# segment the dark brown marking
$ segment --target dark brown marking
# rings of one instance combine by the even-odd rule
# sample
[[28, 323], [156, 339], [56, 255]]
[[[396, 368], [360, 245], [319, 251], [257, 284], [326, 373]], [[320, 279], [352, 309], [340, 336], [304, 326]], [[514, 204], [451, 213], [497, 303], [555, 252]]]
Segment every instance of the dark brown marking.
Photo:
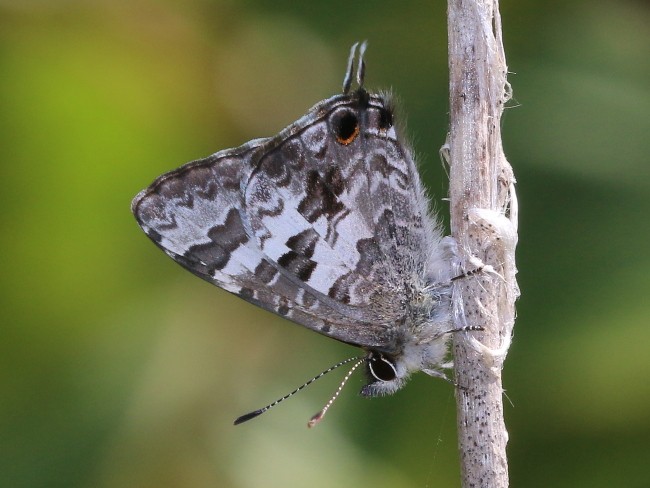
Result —
[[243, 161], [249, 158], [249, 155], [241, 155], [240, 157], [234, 158], [230, 158], [214, 159], [214, 162], [211, 166], [213, 173], [212, 178], [223, 188], [228, 191], [240, 191], [241, 175], [241, 169], [243, 165]]
[[374, 238], [368, 238], [364, 239], [360, 239], [357, 243], [356, 247], [359, 253], [361, 258], [356, 267], [356, 271], [361, 274], [366, 274], [371, 270], [372, 264], [380, 260], [382, 255], [381, 250]]
[[184, 255], [189, 258], [198, 258], [201, 262], [205, 263], [212, 269], [222, 270], [228, 262], [233, 251], [243, 244], [247, 243], [249, 238], [244, 227], [238, 209], [231, 209], [227, 215], [224, 224], [215, 226], [210, 229], [207, 234], [212, 242], [191, 246]]
[[383, 154], [374, 153], [371, 156], [368, 164], [370, 173], [379, 173], [387, 180], [392, 170], [386, 158]]
[[[167, 222], [161, 222], [156, 225], [157, 230], [162, 232], [162, 234], [166, 234], [166, 232], [177, 228], [178, 226], [175, 215], [170, 215], [166, 212], [163, 218]], [[155, 215], [148, 215], [146, 219], [143, 220], [147, 221], [161, 218]]]
[[306, 293], [303, 293], [301, 302], [303, 306], [309, 308], [313, 307], [316, 303], [317, 302], [316, 298], [312, 295], [308, 293], [304, 292]]
[[314, 257], [313, 256], [316, 244], [319, 237], [316, 231], [312, 228], [303, 231], [298, 234], [291, 237], [285, 243], [287, 247], [299, 254], [308, 258]]
[[209, 274], [211, 274], [215, 270], [221, 270], [226, 266], [230, 258], [231, 253], [226, 251], [220, 246], [213, 242], [201, 244], [191, 246], [185, 254], [185, 257], [192, 261], [198, 260], [207, 265]]
[[208, 232], [208, 237], [216, 243], [223, 247], [226, 251], [231, 252], [235, 250], [240, 245], [246, 243], [249, 239], [242, 221], [240, 213], [237, 209], [233, 208], [229, 211], [223, 224], [212, 227]]
[[202, 187], [196, 190], [196, 195], [204, 200], [208, 200], [212, 201], [216, 200], [219, 192], [219, 184], [215, 181], [206, 181]]
[[254, 298], [254, 290], [250, 288], [244, 288], [241, 288], [238, 295], [243, 298], [245, 299], [249, 299]]
[[281, 151], [276, 150], [267, 155], [262, 162], [261, 168], [271, 180], [272, 180], [280, 187], [284, 187], [288, 185], [292, 179], [286, 163], [286, 159], [284, 155]]
[[174, 203], [177, 205], [186, 207], [190, 209], [194, 208], [194, 194], [193, 194], [189, 192], [184, 192]]
[[270, 283], [275, 277], [278, 273], [278, 270], [266, 260], [262, 260], [256, 268], [254, 272], [255, 276], [261, 281], [266, 284]]
[[146, 233], [150, 239], [159, 244], [162, 240], [162, 236], [156, 231], [152, 229], [147, 229]]
[[301, 201], [298, 206], [299, 213], [305, 217], [308, 222], [313, 223], [322, 215], [327, 215], [330, 219], [338, 212], [342, 211], [344, 208], [343, 204], [337, 199], [336, 195], [323, 180], [317, 170], [312, 170], [307, 174], [306, 189], [306, 195]]
[[328, 292], [328, 296], [336, 300], [345, 304], [349, 304], [350, 300], [349, 289], [347, 282], [351, 274], [348, 273], [337, 280], [332, 286]]
[[277, 149], [283, 158], [285, 165], [295, 172], [301, 172], [305, 165], [305, 154], [302, 142], [299, 138], [292, 140], [288, 140]]
[[314, 154], [315, 158], [321, 160], [325, 159], [325, 157], [327, 154], [327, 149], [328, 149], [327, 145], [324, 145], [318, 149]]
[[282, 303], [278, 306], [277, 311], [277, 313], [280, 315], [285, 316], [288, 314], [290, 309], [289, 308], [286, 303]]
[[289, 251], [278, 259], [278, 264], [296, 276], [303, 281], [308, 281], [316, 266], [315, 262], [305, 257], [298, 254], [294, 251]]
[[344, 188], [344, 178], [342, 174], [341, 170], [339, 166], [331, 166], [327, 171], [325, 177], [325, 181], [328, 186], [333, 193], [338, 196], [343, 192]]
[[258, 210], [258, 215], [261, 219], [266, 216], [276, 217], [283, 213], [284, 209], [284, 200], [278, 200], [277, 206], [273, 208], [267, 208], [263, 207]]

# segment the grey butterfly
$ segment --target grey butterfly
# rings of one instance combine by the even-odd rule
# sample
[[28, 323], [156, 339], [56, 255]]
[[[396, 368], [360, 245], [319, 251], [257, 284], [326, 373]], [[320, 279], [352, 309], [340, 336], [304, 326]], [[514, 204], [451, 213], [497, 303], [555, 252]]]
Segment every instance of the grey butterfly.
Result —
[[170, 257], [196, 275], [252, 303], [324, 335], [361, 348], [369, 383], [360, 392], [365, 397], [392, 393], [401, 388], [412, 373], [422, 371], [434, 376], [443, 376], [449, 333], [453, 330], [450, 309], [453, 250], [453, 240], [444, 237], [440, 225], [431, 210], [412, 155], [396, 125], [394, 105], [389, 95], [367, 92], [363, 85], [365, 42], [359, 49], [356, 75], [357, 89], [351, 89], [357, 44], [351, 50], [341, 94], [319, 102], [305, 115], [273, 137], [253, 140], [237, 148], [224, 150], [162, 175], [133, 199], [132, 210], [144, 233]]

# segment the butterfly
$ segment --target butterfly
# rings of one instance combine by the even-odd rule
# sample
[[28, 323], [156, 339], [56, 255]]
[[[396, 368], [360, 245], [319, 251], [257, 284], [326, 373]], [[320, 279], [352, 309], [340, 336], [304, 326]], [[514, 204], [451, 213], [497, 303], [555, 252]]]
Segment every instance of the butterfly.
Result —
[[[352, 370], [364, 364], [368, 380], [360, 395], [370, 397], [393, 393], [403, 386], [412, 373], [422, 371], [433, 376], [444, 376], [450, 333], [453, 329], [450, 307], [455, 241], [443, 235], [442, 227], [432, 211], [410, 149], [400, 131], [392, 97], [364, 89], [366, 42], [357, 51], [358, 43], [350, 51], [342, 93], [317, 103], [302, 117], [273, 137], [253, 140], [237, 148], [223, 150], [158, 177], [132, 201], [132, 212], [147, 236], [170, 257], [197, 276], [256, 305], [328, 337], [361, 348], [364, 353]], [[237, 419], [240, 424], [279, 402]], [[352, 89], [356, 58], [356, 88]]]

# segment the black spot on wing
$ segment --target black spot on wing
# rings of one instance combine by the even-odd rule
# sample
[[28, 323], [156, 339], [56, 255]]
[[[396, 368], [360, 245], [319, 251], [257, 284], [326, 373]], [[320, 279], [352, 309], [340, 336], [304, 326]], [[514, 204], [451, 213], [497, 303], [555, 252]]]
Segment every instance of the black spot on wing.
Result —
[[339, 166], [333, 166], [326, 171], [325, 182], [326, 184], [333, 193], [338, 196], [343, 192], [344, 188], [344, 179], [343, 175]]
[[241, 288], [238, 294], [241, 298], [248, 300], [254, 298], [254, 290], [250, 288], [244, 288], [246, 287], [242, 288]]
[[200, 244], [191, 246], [185, 254], [185, 257], [193, 261], [197, 260], [207, 266], [208, 273], [214, 270], [221, 270], [226, 266], [231, 256], [231, 252], [226, 251], [219, 245], [213, 242], [207, 242], [209, 243]]
[[307, 308], [308, 309], [316, 305], [317, 301], [315, 297], [309, 293], [305, 293], [302, 297], [301, 301], [303, 306]]
[[322, 178], [317, 170], [312, 170], [308, 172], [305, 185], [306, 195], [300, 202], [298, 206], [298, 210], [305, 218], [308, 222], [313, 223], [320, 217], [324, 215], [330, 219], [345, 208], [338, 199], [334, 190], [342, 191], [342, 186], [336, 179], [337, 173], [335, 169], [331, 169], [328, 174], [331, 181], [337, 183], [334, 189]]
[[262, 260], [255, 270], [255, 277], [259, 279], [262, 282], [266, 284], [270, 283], [275, 277], [278, 273], [278, 270], [266, 260]]
[[360, 239], [357, 243], [357, 249], [360, 255], [360, 259], [357, 265], [356, 270], [358, 274], [365, 275], [371, 271], [374, 264], [382, 258], [381, 250], [378, 244], [374, 238], [369, 238], [365, 239]]
[[333, 284], [328, 292], [328, 296], [333, 299], [337, 301], [345, 304], [349, 304], [350, 300], [349, 289], [349, 285], [345, 279], [349, 275], [345, 275], [340, 278]]
[[243, 244], [247, 243], [249, 238], [243, 225], [239, 211], [236, 209], [230, 209], [223, 224], [212, 227], [207, 234], [211, 242], [204, 243], [191, 246], [185, 254], [187, 257], [198, 259], [207, 265], [209, 269], [222, 270], [227, 264], [233, 251]]
[[162, 241], [162, 237], [160, 233], [153, 229], [147, 229], [146, 232], [149, 238], [153, 241], [158, 244]]
[[303, 281], [308, 281], [316, 266], [316, 262], [304, 256], [300, 255], [294, 251], [289, 251], [278, 259], [278, 264], [285, 269]]
[[289, 238], [286, 242], [286, 247], [307, 258], [312, 258], [314, 253], [315, 247], [319, 237], [318, 233], [313, 228], [309, 228]]
[[276, 183], [280, 188], [288, 185], [291, 179], [291, 177], [286, 164], [286, 158], [282, 152], [283, 151], [273, 151], [262, 161], [260, 169], [265, 172], [268, 177]]
[[322, 147], [318, 148], [318, 149], [314, 154], [315, 158], [319, 160], [324, 160], [327, 154], [327, 145], [323, 145]]

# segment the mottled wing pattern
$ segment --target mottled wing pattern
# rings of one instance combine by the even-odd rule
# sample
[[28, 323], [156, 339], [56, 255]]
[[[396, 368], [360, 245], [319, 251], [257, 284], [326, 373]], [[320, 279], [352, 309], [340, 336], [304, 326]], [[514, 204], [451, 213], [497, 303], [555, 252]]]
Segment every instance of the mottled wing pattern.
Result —
[[357, 345], [389, 348], [392, 342], [391, 331], [403, 315], [409, 287], [415, 276], [422, 277], [426, 268], [426, 235], [432, 231], [417, 171], [407, 149], [400, 142], [392, 125], [393, 113], [386, 98], [361, 91], [337, 96], [316, 105], [308, 114], [273, 138], [254, 140], [237, 149], [222, 151], [163, 175], [134, 199], [133, 212], [148, 236], [171, 257], [197, 275], [257, 305], [338, 340]]

